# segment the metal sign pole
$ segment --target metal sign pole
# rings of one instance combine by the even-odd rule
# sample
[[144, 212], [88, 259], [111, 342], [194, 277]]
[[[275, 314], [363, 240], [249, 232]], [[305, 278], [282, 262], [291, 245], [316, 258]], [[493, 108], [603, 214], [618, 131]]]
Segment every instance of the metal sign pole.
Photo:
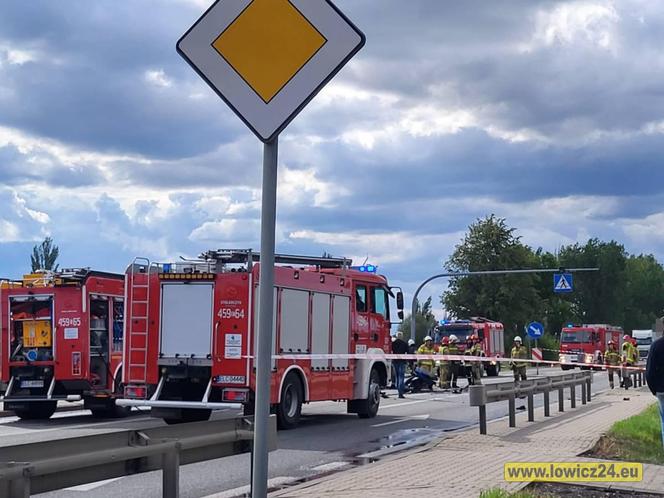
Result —
[[[539, 375], [539, 363], [536, 363], [536, 375]], [[538, 349], [538, 339], [535, 339], [535, 348]], [[532, 359], [532, 354], [531, 357]], [[543, 355], [542, 356], [543, 358]]]
[[271, 359], [271, 346], [273, 338], [274, 276], [277, 184], [278, 137], [264, 144], [262, 192], [261, 232], [259, 290], [259, 327], [255, 359], [256, 375], [255, 418], [252, 471], [252, 498], [263, 498], [267, 496], [268, 467], [269, 456], [268, 451], [268, 423], [270, 407]]

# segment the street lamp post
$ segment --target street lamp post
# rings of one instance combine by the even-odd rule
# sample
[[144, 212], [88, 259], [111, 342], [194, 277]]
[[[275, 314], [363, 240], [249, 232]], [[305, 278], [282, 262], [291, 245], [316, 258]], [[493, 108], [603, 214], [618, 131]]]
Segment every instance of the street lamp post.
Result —
[[413, 297], [411, 311], [410, 338], [415, 340], [416, 324], [415, 318], [417, 311], [418, 301], [417, 299], [420, 292], [427, 284], [434, 280], [441, 278], [448, 278], [470, 276], [495, 275], [524, 274], [549, 273], [566, 273], [594, 271], [598, 271], [600, 268], [579, 268], [571, 269], [558, 268], [554, 269], [524, 269], [502, 270], [473, 271], [463, 272], [455, 272], [443, 273], [432, 276], [422, 282], [415, 292]]

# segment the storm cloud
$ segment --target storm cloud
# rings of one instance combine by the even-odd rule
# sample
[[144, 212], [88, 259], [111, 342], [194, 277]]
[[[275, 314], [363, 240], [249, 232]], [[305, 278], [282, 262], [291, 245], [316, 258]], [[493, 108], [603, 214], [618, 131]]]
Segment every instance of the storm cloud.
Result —
[[[527, 243], [550, 250], [590, 237], [617, 238], [632, 252], [652, 252], [664, 259], [664, 175], [661, 160], [664, 155], [664, 60], [661, 56], [664, 6], [643, 0], [570, 0], [454, 1], [338, 0], [337, 4], [367, 35], [367, 46], [290, 126], [281, 139], [277, 241], [279, 251], [318, 254], [324, 251], [374, 262], [408, 290], [441, 266], [471, 221], [490, 212], [507, 218]], [[261, 145], [175, 52], [175, 42], [208, 6], [204, 0], [66, 1], [5, 1], [0, 19], [0, 255], [0, 275], [16, 276], [26, 269], [30, 246], [47, 234], [57, 239], [65, 266], [93, 266], [120, 272], [137, 254], [159, 260], [193, 255], [214, 246], [259, 246]]]

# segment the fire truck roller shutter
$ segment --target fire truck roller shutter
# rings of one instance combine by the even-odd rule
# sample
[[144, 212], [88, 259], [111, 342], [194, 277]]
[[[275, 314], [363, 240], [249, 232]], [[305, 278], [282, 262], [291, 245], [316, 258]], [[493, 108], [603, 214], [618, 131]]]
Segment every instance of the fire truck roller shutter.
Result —
[[198, 358], [206, 358], [211, 352], [212, 317], [213, 301], [213, 284], [186, 283], [175, 283], [173, 284], [162, 284], [161, 337], [161, 353], [166, 357], [173, 357], [177, 354], [181, 356], [189, 356], [194, 355]]
[[[331, 304], [331, 296], [328, 294], [314, 293], [312, 303], [312, 338], [311, 353], [315, 355], [318, 354], [329, 354], [330, 314]], [[311, 368], [314, 370], [328, 370], [330, 359], [311, 359]]]
[[309, 353], [308, 336], [309, 308], [309, 292], [307, 291], [288, 289], [283, 289], [281, 298], [280, 333], [279, 343], [280, 347], [280, 352], [287, 353]]
[[[332, 351], [332, 354], [348, 354], [350, 345], [350, 298], [345, 296], [334, 296], [333, 301]], [[347, 369], [349, 364], [349, 359], [332, 359], [332, 369]]]
[[[259, 306], [260, 308], [259, 297], [260, 293], [258, 284], [256, 286], [254, 294], [253, 328], [252, 347], [255, 353], [258, 338], [259, 324]], [[276, 286], [273, 293], [273, 327], [271, 355], [274, 357], [276, 351], [277, 327], [278, 293]], [[273, 358], [271, 361], [271, 367], [274, 371], [276, 368], [276, 360]]]

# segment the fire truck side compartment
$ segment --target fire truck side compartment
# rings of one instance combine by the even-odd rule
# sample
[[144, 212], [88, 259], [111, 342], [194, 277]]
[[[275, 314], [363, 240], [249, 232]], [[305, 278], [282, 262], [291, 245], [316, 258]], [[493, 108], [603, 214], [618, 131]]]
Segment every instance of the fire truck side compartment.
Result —
[[[330, 326], [330, 294], [314, 293], [312, 303], [312, 341], [311, 350], [312, 354], [329, 354], [330, 346], [329, 342]], [[311, 359], [311, 366], [313, 370], [327, 370], [329, 366], [329, 359]]]
[[[350, 300], [348, 297], [340, 296], [334, 296], [333, 301], [333, 316], [332, 339], [332, 354], [349, 354], [349, 334]], [[346, 358], [342, 359], [332, 358], [332, 369], [347, 369], [350, 361]]]
[[307, 291], [288, 289], [283, 289], [281, 296], [281, 317], [280, 352], [287, 353], [296, 353], [301, 354], [309, 352], [308, 337], [309, 305], [309, 292]]
[[[254, 314], [253, 339], [252, 344], [256, 345], [258, 340], [259, 320], [259, 296], [260, 294], [258, 285], [257, 284], [254, 293]], [[274, 301], [273, 312], [273, 328], [272, 347], [271, 352], [272, 356], [275, 356], [277, 335], [278, 334], [277, 327], [278, 294], [276, 286], [275, 286], [273, 297]], [[276, 360], [273, 358], [271, 364], [272, 370], [276, 369]]]

